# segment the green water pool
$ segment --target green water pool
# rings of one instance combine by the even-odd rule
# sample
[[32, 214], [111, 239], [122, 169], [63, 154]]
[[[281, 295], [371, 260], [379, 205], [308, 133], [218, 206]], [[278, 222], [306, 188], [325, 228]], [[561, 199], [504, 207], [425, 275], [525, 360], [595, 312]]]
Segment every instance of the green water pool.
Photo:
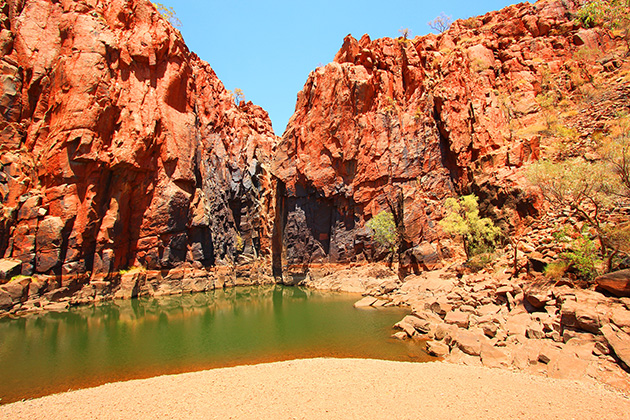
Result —
[[115, 381], [245, 364], [313, 357], [354, 357], [409, 361], [426, 361], [431, 359], [417, 342], [401, 342], [390, 338], [393, 325], [408, 312], [400, 308], [358, 309], [352, 305], [361, 295], [316, 291], [294, 287], [272, 286], [234, 288], [192, 295], [105, 302], [97, 305], [73, 308], [66, 312], [37, 314], [16, 319], [0, 318], [0, 404]]

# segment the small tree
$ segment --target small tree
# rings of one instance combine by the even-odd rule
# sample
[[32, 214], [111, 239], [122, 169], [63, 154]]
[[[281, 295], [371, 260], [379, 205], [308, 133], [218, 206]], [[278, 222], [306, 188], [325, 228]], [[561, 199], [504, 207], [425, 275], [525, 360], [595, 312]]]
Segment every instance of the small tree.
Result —
[[501, 232], [499, 228], [495, 226], [491, 219], [487, 218], [480, 218], [477, 197], [473, 194], [470, 195], [463, 196], [458, 199], [452, 197], [447, 199], [444, 205], [446, 209], [447, 215], [439, 224], [445, 232], [450, 234], [459, 235], [463, 238], [465, 251], [468, 259], [474, 256], [486, 253], [492, 253], [495, 249], [497, 240]]
[[441, 14], [431, 21], [427, 23], [430, 28], [438, 33], [442, 33], [449, 29], [452, 23], [452, 17], [447, 15], [442, 11]]
[[588, 162], [577, 158], [556, 163], [545, 161], [533, 165], [529, 168], [528, 177], [532, 183], [540, 188], [546, 200], [559, 210], [567, 207], [577, 216], [583, 219], [588, 225], [594, 229], [600, 245], [602, 257], [607, 259], [607, 270], [611, 269], [613, 257], [623, 248], [623, 244], [616, 240], [617, 236], [624, 237], [617, 227], [613, 227], [604, 223], [604, 214], [612, 208], [623, 190], [622, 183], [611, 166], [605, 162]]
[[602, 232], [602, 211], [613, 203], [611, 193], [615, 188], [615, 183], [608, 166], [601, 163], [590, 163], [577, 158], [555, 163], [548, 161], [543, 161], [533, 165], [529, 169], [528, 176], [531, 182], [540, 188], [546, 200], [560, 209], [567, 206], [577, 215], [586, 220], [588, 224]]
[[246, 99], [243, 91], [241, 89], [237, 88], [234, 91], [228, 90], [228, 92], [233, 98], [237, 106]]
[[396, 251], [397, 237], [396, 225], [392, 212], [381, 211], [366, 223], [366, 226], [373, 231], [373, 237], [376, 243], [388, 249], [391, 254], [392, 254]]
[[172, 7], [168, 7], [161, 3], [153, 3], [157, 10], [162, 16], [165, 19], [173, 26], [179, 28], [182, 26], [181, 20], [177, 17], [176, 13]]
[[400, 28], [398, 32], [400, 33], [404, 40], [406, 40], [411, 36], [411, 32], [410, 29], [406, 28]]

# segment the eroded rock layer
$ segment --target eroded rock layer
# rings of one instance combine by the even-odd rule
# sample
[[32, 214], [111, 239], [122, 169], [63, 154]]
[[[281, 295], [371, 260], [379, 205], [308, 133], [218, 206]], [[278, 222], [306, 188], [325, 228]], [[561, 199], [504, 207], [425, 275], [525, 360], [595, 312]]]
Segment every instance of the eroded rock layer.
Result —
[[166, 270], [183, 265], [199, 270], [217, 266], [242, 266], [269, 254], [272, 218], [267, 217], [274, 204], [271, 177], [267, 167], [277, 142], [266, 111], [248, 102], [237, 106], [209, 65], [188, 50], [179, 32], [171, 27], [148, 0], [61, 0], [11, 0], [0, 2], [0, 149], [0, 196], [3, 212], [0, 225], [0, 251], [6, 258], [19, 261], [21, 275], [48, 274], [66, 279], [78, 274], [94, 281], [106, 280], [121, 269], [136, 266], [151, 270]]
[[[281, 221], [275, 245], [276, 266], [294, 267], [294, 277], [299, 278], [305, 264], [369, 260], [380, 254], [374, 247], [364, 223], [381, 211], [403, 207], [406, 246], [417, 264], [450, 251], [437, 223], [443, 216], [443, 199], [448, 196], [474, 192], [481, 198], [482, 210], [509, 229], [518, 229], [521, 220], [540, 211], [541, 200], [527, 189], [522, 166], [539, 158], [541, 140], [535, 129], [544, 118], [544, 109], [539, 105], [540, 94], [552, 90], [563, 93], [571, 92], [593, 72], [607, 71], [600, 62], [573, 59], [576, 52], [587, 47], [605, 51], [615, 43], [602, 29], [583, 29], [574, 18], [580, 2], [545, 0], [533, 4], [523, 3], [463, 21], [456, 21], [445, 33], [408, 39], [371, 39], [365, 34], [359, 41], [348, 35], [333, 62], [312, 72], [298, 96], [296, 111], [289, 123], [275, 157], [273, 172], [281, 180], [277, 220]], [[402, 206], [395, 205], [402, 193]]]

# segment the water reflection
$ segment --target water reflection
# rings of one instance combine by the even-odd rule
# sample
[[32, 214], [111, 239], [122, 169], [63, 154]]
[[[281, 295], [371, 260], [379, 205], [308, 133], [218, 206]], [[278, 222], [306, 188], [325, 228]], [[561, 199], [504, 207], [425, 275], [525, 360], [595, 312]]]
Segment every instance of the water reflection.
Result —
[[22, 319], [0, 319], [0, 369], [3, 377], [0, 383], [1, 403], [113, 381], [222, 366], [305, 357], [369, 357], [396, 360], [426, 360], [427, 356], [418, 347], [390, 340], [391, 326], [405, 314], [399, 309], [364, 311], [356, 310], [351, 304], [361, 296], [274, 286], [218, 290], [211, 293], [108, 302], [93, 306], [74, 308], [67, 312], [32, 315]]

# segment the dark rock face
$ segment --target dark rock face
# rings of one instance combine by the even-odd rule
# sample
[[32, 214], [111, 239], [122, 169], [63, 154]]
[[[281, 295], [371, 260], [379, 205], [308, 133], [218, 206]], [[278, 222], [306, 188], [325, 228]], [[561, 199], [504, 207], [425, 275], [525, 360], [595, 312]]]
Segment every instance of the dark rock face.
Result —
[[[0, 2], [0, 79], [0, 251], [7, 258], [21, 261], [21, 274], [77, 275], [90, 272], [94, 282], [131, 265], [155, 270], [167, 270], [186, 263], [197, 268], [236, 265], [269, 255], [274, 191], [268, 167], [277, 141], [266, 112], [251, 103], [236, 104], [208, 64], [189, 52], [180, 34], [163, 19], [148, 0], [74, 1], [31, 0]], [[137, 286], [125, 281], [126, 294], [137, 295]]]
[[[402, 195], [406, 249], [426, 243], [435, 249], [439, 260], [443, 235], [437, 223], [444, 216], [443, 201], [447, 196], [474, 193], [480, 198], [480, 210], [505, 227], [516, 229], [525, 217], [536, 215], [542, 207], [542, 199], [528, 187], [524, 175], [524, 166], [539, 158], [540, 138], [529, 129], [543, 119], [543, 111], [536, 99], [549, 81], [549, 75], [558, 73], [567, 78], [582, 71], [603, 71], [596, 65], [572, 62], [573, 53], [588, 39], [604, 50], [612, 45], [597, 28], [586, 32], [571, 20], [580, 2], [547, 0], [534, 4], [524, 3], [463, 21], [456, 21], [446, 33], [407, 40], [385, 38], [372, 41], [366, 34], [359, 41], [348, 35], [332, 63], [312, 71], [298, 96], [296, 111], [290, 121], [275, 155], [273, 172], [286, 188], [278, 192], [278, 201], [283, 203], [281, 219], [287, 222], [276, 233], [284, 239], [273, 242], [285, 246], [283, 264], [288, 267], [321, 262], [344, 262], [370, 260], [380, 255], [373, 247], [364, 223], [381, 211], [390, 209], [398, 196]], [[407, 254], [409, 266], [420, 265], [412, 252]], [[575, 86], [559, 83], [559, 91], [570, 92]], [[276, 257], [283, 255], [280, 250], [273, 250]]]

